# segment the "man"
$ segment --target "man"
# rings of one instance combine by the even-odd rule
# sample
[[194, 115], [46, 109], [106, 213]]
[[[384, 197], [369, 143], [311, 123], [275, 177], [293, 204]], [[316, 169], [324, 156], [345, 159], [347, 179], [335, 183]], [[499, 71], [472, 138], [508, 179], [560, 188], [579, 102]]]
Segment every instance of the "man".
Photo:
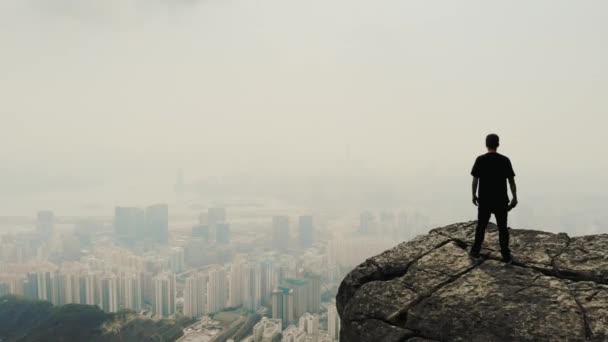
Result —
[[[515, 174], [510, 161], [506, 156], [496, 153], [499, 146], [499, 137], [495, 134], [491, 134], [486, 137], [487, 153], [478, 157], [475, 162], [471, 172], [473, 177], [472, 192], [474, 205], [478, 206], [478, 223], [476, 229], [475, 241], [469, 253], [473, 259], [479, 260], [479, 255], [484, 238], [486, 227], [493, 212], [495, 216], [499, 232], [499, 239], [503, 261], [509, 266], [513, 261], [509, 247], [509, 232], [507, 226], [508, 212], [518, 204], [514, 178]], [[510, 203], [506, 184], [508, 180], [513, 198]], [[479, 186], [479, 197], [477, 196], [478, 184]]]

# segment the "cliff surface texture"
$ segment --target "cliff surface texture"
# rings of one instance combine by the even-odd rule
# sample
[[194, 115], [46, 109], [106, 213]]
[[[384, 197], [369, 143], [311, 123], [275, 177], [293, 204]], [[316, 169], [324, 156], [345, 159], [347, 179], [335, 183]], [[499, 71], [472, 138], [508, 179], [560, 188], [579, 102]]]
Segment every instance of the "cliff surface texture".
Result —
[[467, 252], [473, 242], [476, 222], [467, 222], [434, 229], [425, 235], [399, 245], [367, 260], [349, 273], [340, 286], [337, 298], [337, 305], [341, 320], [341, 341], [351, 342], [358, 341], [465, 341], [469, 342], [514, 341], [608, 341], [608, 234], [571, 237], [563, 233], [555, 234], [543, 231], [511, 229], [511, 248], [516, 262], [512, 265], [505, 265], [500, 258], [497, 229], [492, 224], [488, 227], [480, 261], [476, 262], [469, 258]]

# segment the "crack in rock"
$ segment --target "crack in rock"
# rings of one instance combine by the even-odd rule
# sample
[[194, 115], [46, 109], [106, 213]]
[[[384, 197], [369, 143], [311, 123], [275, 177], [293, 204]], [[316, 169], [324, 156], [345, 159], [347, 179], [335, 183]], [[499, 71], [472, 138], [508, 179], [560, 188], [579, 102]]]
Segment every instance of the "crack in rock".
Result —
[[[497, 340], [498, 336], [511, 336], [518, 341], [579, 341], [583, 339], [594, 341], [608, 341], [608, 320], [603, 315], [608, 299], [598, 287], [608, 283], [608, 234], [572, 238], [563, 233], [556, 234], [539, 231], [511, 229], [512, 249], [516, 260], [512, 266], [504, 265], [493, 247], [488, 248], [488, 243], [496, 243], [495, 228], [488, 228], [491, 238], [483, 245], [481, 262], [465, 268], [464, 260], [470, 263], [466, 252], [472, 243], [476, 221], [433, 229], [426, 235], [401, 244], [375, 257], [370, 258], [353, 270], [343, 281], [338, 292], [337, 303], [343, 330], [353, 329], [360, 331], [364, 326], [371, 329], [370, 322], [381, 324], [378, 331], [400, 341], [423, 341], [431, 339], [428, 328], [438, 323], [440, 327], [458, 327], [451, 324], [467, 318], [447, 316], [454, 322], [447, 325], [442, 322], [433, 323], [434, 310], [445, 310], [439, 304], [444, 296], [452, 294], [450, 310], [456, 315], [490, 313], [495, 319], [504, 315], [514, 315], [510, 318], [497, 319], [502, 324], [491, 324], [483, 315], [478, 318], [492, 331], [484, 332], [486, 340]], [[382, 301], [385, 284], [391, 284], [391, 296], [399, 296], [399, 290], [411, 297], [395, 301], [389, 298]], [[457, 329], [440, 336], [440, 341], [462, 341]], [[345, 332], [342, 342], [363, 341], [360, 335]], [[495, 294], [471, 301], [480, 289]], [[358, 303], [356, 307], [351, 305], [346, 316], [344, 310], [353, 299]], [[367, 308], [365, 300], [381, 299]], [[426, 334], [415, 327], [422, 322], [425, 327]], [[553, 322], [546, 327], [537, 325], [547, 320]], [[576, 284], [577, 295], [568, 284]], [[410, 325], [410, 314], [417, 323]], [[475, 283], [475, 279], [486, 279], [480, 284]], [[587, 307], [592, 307], [592, 315], [588, 314]], [[432, 314], [428, 317], [417, 317], [421, 314]], [[458, 301], [462, 302], [462, 310], [458, 309]], [[557, 331], [544, 330], [558, 327]], [[370, 339], [384, 341], [381, 337]], [[496, 278], [486, 278], [485, 274]]]

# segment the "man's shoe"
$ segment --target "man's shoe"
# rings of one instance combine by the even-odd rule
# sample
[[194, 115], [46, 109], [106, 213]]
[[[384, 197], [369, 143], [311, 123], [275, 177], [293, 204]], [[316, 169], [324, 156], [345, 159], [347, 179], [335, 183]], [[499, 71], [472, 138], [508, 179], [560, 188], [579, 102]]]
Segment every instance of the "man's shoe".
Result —
[[513, 263], [513, 259], [511, 256], [509, 259], [504, 261], [507, 266], [512, 265]]
[[479, 254], [475, 255], [469, 252], [468, 254], [470, 258], [478, 262], [481, 261], [481, 258]]

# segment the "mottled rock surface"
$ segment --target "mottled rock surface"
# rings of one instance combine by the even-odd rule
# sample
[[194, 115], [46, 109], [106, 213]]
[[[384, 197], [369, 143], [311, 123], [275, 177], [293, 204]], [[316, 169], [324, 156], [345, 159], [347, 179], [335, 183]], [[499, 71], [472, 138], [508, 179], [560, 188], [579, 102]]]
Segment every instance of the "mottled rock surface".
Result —
[[482, 260], [474, 263], [466, 253], [474, 241], [475, 221], [434, 229], [425, 235], [399, 245], [365, 261], [348, 274], [341, 284], [337, 297], [337, 307], [342, 321], [341, 340], [346, 342], [361, 341], [464, 341], [468, 342], [515, 341], [608, 341], [608, 234], [577, 237], [534, 230], [511, 230], [511, 248], [516, 261], [513, 265], [506, 265], [501, 261], [496, 226], [489, 225], [482, 251]]

